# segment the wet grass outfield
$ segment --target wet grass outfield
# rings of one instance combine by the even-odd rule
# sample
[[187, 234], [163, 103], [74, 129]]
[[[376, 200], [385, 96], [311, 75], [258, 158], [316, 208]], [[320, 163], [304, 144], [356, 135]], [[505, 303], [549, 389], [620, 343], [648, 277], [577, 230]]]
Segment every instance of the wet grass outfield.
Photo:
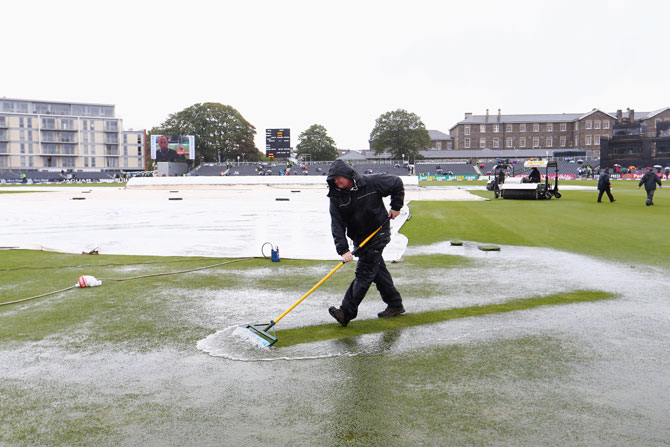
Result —
[[[644, 207], [645, 194], [631, 182], [614, 182], [615, 203], [595, 203], [597, 192], [565, 190], [559, 201], [412, 202], [412, 217], [400, 231], [410, 239], [404, 262], [388, 264], [409, 314], [386, 321], [374, 318], [384, 306], [373, 287], [364, 301], [358, 318], [342, 329], [328, 316], [327, 307], [338, 303], [353, 274], [353, 265], [346, 265], [278, 324], [276, 335], [286, 343], [270, 350], [255, 347], [234, 336], [235, 328], [275, 318], [334, 267], [333, 262], [259, 259], [231, 259], [85, 255], [24, 251], [0, 251], [0, 304], [74, 286], [80, 274], [104, 279], [101, 287], [71, 290], [0, 307], [0, 445], [137, 446], [305, 445], [344, 446], [472, 445], [669, 446], [670, 303], [667, 282], [670, 253], [667, 226], [670, 221], [670, 195], [665, 188], [656, 192], [655, 207]], [[497, 244], [501, 252], [478, 251], [478, 244]], [[461, 248], [449, 245], [454, 238], [465, 242]], [[473, 192], [490, 198], [491, 191]]]

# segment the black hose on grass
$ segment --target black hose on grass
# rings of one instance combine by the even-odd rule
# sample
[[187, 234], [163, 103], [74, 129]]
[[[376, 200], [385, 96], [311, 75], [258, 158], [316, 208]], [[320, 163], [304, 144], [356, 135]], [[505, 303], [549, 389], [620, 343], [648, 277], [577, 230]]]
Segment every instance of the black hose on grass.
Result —
[[[124, 281], [145, 278], [172, 275], [197, 271], [216, 267], [228, 264], [255, 259], [252, 257], [248, 257], [224, 262], [206, 266], [190, 269], [170, 272], [149, 274], [125, 278], [99, 278], [97, 279], [108, 281]], [[0, 306], [14, 304], [39, 298], [63, 292], [76, 288], [77, 288], [77, 284], [60, 290], [49, 292], [35, 296], [7, 302], [0, 303]]]

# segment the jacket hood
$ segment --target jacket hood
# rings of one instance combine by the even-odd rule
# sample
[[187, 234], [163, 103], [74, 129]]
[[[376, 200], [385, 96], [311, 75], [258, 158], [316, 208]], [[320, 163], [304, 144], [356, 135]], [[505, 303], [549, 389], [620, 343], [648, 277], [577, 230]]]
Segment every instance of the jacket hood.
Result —
[[331, 163], [328, 173], [327, 178], [327, 182], [330, 188], [337, 188], [334, 183], [334, 178], [337, 176], [343, 176], [351, 179], [355, 181], [355, 182], [359, 182], [361, 178], [357, 172], [349, 165], [345, 162], [338, 159]]

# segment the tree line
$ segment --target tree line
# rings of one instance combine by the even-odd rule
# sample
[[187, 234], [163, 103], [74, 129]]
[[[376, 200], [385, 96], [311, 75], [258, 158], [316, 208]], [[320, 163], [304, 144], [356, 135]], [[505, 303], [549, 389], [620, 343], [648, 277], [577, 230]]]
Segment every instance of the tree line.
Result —
[[[255, 147], [254, 140], [257, 129], [250, 123], [232, 106], [211, 102], [195, 104], [179, 112], [169, 115], [164, 122], [150, 130], [149, 135], [194, 135], [196, 139], [198, 162], [222, 162], [234, 160], [259, 161], [264, 155]], [[415, 114], [401, 109], [382, 114], [376, 120], [375, 125], [370, 135], [370, 145], [375, 154], [389, 153], [392, 158], [413, 160], [420, 157], [419, 152], [430, 146], [430, 137], [420, 117]], [[315, 124], [300, 133], [296, 147], [297, 155], [309, 155], [312, 161], [328, 161], [336, 159], [339, 154], [335, 141], [329, 136], [325, 127], [319, 124]]]

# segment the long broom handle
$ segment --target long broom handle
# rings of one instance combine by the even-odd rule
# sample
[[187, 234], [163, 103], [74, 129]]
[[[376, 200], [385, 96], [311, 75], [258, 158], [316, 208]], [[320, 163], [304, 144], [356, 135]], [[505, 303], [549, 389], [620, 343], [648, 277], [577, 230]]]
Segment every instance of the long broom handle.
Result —
[[[278, 322], [320, 286], [341, 267], [345, 264], [341, 262], [333, 269], [323, 278], [307, 292], [297, 301], [289, 308], [271, 323], [273, 325]], [[359, 248], [364, 246], [367, 242], [381, 230], [383, 226], [383, 223], [359, 245]]]

